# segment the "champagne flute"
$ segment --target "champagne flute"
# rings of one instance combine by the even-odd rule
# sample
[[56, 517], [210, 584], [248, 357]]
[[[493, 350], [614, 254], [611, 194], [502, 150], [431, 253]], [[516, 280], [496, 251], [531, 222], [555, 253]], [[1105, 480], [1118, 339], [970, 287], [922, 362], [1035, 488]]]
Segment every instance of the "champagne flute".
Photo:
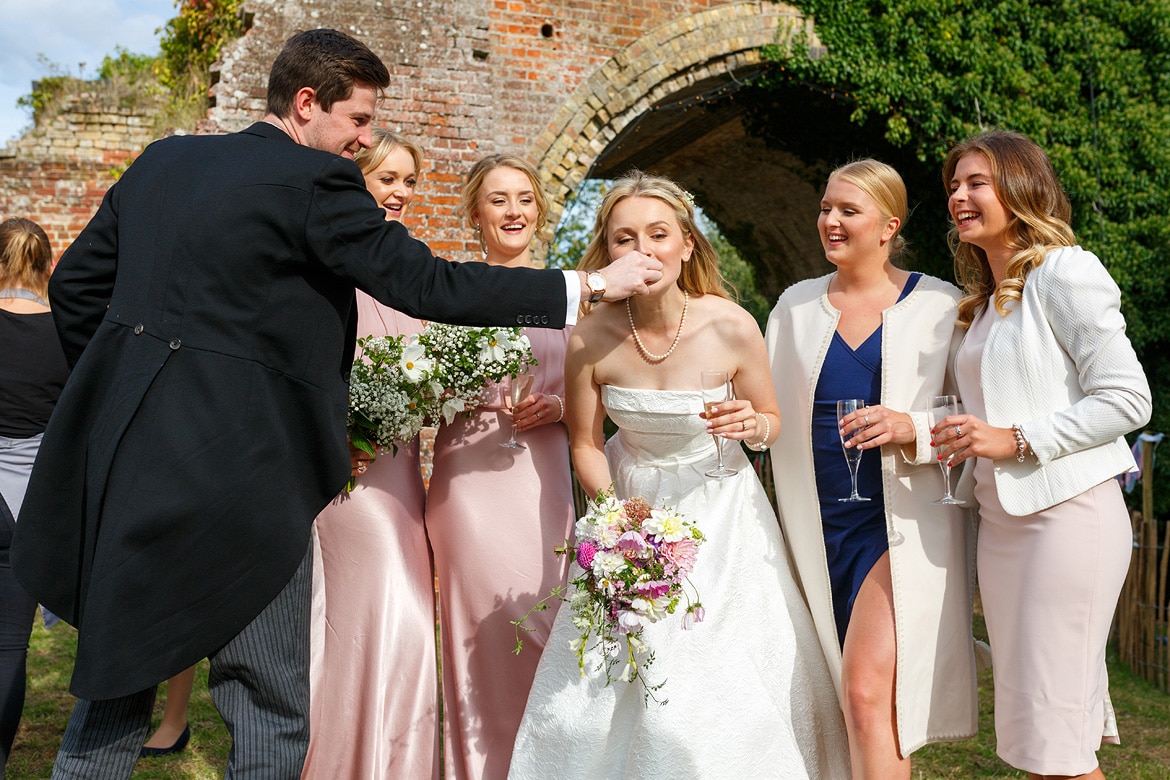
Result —
[[[928, 407], [928, 421], [932, 430], [945, 418], [952, 415], [958, 414], [958, 399], [956, 395], [931, 396]], [[950, 476], [951, 466], [948, 459], [940, 459], [938, 463], [944, 478], [944, 496], [932, 503], [939, 504], [963, 504], [960, 500], [954, 498], [951, 492], [951, 480]]]
[[[844, 433], [840, 433], [842, 446], [849, 470], [852, 488], [851, 495], [846, 498], [839, 498], [839, 502], [859, 502], [870, 501], [870, 498], [859, 495], [858, 490], [858, 470], [862, 453], [856, 446], [846, 447], [845, 444], [859, 431], [864, 428], [856, 428], [847, 437]], [[837, 402], [837, 416], [840, 431], [841, 427], [841, 420], [850, 414], [865, 407], [868, 403], [863, 399], [842, 399]]]
[[[727, 371], [708, 370], [701, 372], [701, 392], [705, 410], [709, 416], [717, 406], [731, 399], [731, 385]], [[713, 469], [705, 472], [706, 476], [721, 479], [736, 474], [737, 470], [724, 466], [722, 451], [722, 437], [713, 433], [717, 454], [717, 466]]]
[[[532, 373], [522, 373], [509, 378], [507, 391], [504, 395], [504, 401], [510, 415], [512, 413], [513, 407], [529, 395], [535, 378]], [[499, 446], [514, 449], [527, 449], [525, 445], [516, 442], [516, 428], [513, 422], [509, 441], [499, 443]]]

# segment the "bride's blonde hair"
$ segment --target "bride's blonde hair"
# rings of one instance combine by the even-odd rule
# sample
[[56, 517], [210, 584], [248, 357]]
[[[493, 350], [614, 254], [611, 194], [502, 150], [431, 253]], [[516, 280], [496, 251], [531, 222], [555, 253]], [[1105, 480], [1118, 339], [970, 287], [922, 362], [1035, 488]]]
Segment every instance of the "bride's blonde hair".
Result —
[[697, 226], [692, 197], [673, 180], [633, 170], [615, 182], [604, 196], [599, 207], [591, 240], [576, 268], [585, 271], [599, 270], [611, 263], [608, 246], [608, 231], [611, 214], [615, 206], [624, 199], [631, 197], [655, 198], [665, 203], [673, 211], [684, 236], [691, 236], [695, 244], [689, 261], [684, 263], [677, 283], [682, 290], [696, 296], [709, 294], [731, 299], [727, 289], [728, 285], [719, 268], [719, 257], [710, 242]]
[[954, 274], [965, 294], [958, 304], [958, 324], [963, 327], [969, 326], [978, 310], [994, 296], [995, 311], [1007, 315], [1006, 302], [1020, 299], [1028, 274], [1042, 263], [1047, 252], [1058, 247], [1076, 245], [1075, 235], [1069, 224], [1071, 208], [1068, 198], [1060, 185], [1049, 157], [1036, 143], [1020, 134], [1006, 131], [988, 131], [974, 136], [954, 147], [944, 162], [942, 179], [949, 197], [956, 168], [963, 156], [978, 153], [986, 158], [996, 196], [1008, 212], [1008, 219], [1003, 238], [1007, 247], [1014, 251], [1006, 267], [1004, 279], [996, 286], [985, 251], [979, 247], [959, 240], [957, 228], [953, 226], [947, 236], [954, 256]]

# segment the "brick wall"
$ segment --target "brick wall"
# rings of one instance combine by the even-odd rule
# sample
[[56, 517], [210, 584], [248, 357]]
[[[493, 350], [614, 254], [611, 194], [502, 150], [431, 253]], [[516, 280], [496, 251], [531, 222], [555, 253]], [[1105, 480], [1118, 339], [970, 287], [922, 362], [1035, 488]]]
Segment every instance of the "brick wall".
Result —
[[[263, 117], [268, 67], [285, 39], [298, 30], [319, 26], [343, 29], [369, 43], [390, 68], [392, 80], [377, 121], [419, 141], [427, 160], [406, 223], [438, 252], [457, 259], [472, 259], [479, 249], [458, 211], [462, 178], [475, 160], [494, 152], [520, 153], [538, 166], [554, 204], [552, 222], [559, 218], [563, 199], [577, 187], [609, 145], [657, 103], [701, 83], [731, 78], [758, 63], [758, 47], [812, 27], [791, 6], [766, 0], [719, 2], [714, 0], [561, 0], [247, 0], [244, 7], [252, 22], [247, 34], [227, 48], [213, 74], [209, 113], [196, 132], [233, 132]], [[17, 143], [16, 155], [0, 159], [5, 184], [0, 192], [0, 212], [22, 211], [58, 225], [60, 207], [68, 210], [71, 220], [59, 223], [62, 232], [74, 231], [99, 202], [94, 196], [114, 179], [104, 174], [146, 144], [138, 125], [122, 114], [100, 115], [121, 123], [126, 139], [116, 144], [94, 114], [73, 112], [62, 117], [62, 133], [78, 138], [78, 147], [67, 152], [55, 147], [59, 131], [41, 127]], [[772, 243], [821, 255], [814, 233], [775, 215], [759, 215], [792, 235], [758, 240], [763, 257]], [[662, 172], [685, 177], [689, 172], [676, 167]], [[99, 149], [104, 163], [93, 163]]]
[[303, 0], [255, 0], [246, 5], [254, 20], [249, 34], [235, 44], [218, 70], [207, 130], [236, 130], [261, 116], [267, 66], [289, 34], [309, 26], [334, 26], [365, 39], [390, 67], [392, 79], [378, 121], [421, 142], [428, 160], [406, 223], [438, 251], [459, 259], [471, 259], [478, 252], [473, 236], [457, 212], [462, 178], [475, 159], [502, 151], [522, 154], [539, 167], [554, 202], [552, 221], [558, 219], [564, 198], [583, 180], [607, 142], [656, 100], [699, 80], [733, 72], [758, 62], [758, 47], [808, 26], [795, 10], [781, 3], [641, 0], [616, 1], [420, 0], [405, 3], [340, 0], [311, 5]]

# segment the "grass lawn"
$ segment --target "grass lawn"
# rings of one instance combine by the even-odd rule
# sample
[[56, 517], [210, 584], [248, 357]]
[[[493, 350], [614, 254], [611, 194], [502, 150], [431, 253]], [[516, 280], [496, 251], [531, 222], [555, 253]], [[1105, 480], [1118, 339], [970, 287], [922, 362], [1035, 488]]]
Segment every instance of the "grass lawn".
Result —
[[[62, 624], [48, 631], [38, 621], [33, 633], [29, 662], [29, 692], [22, 725], [8, 765], [7, 780], [41, 780], [47, 777], [74, 699], [66, 692], [76, 644], [76, 632]], [[1122, 746], [1104, 745], [1099, 754], [1102, 767], [1109, 780], [1170, 780], [1170, 696], [1137, 678], [1111, 656], [1109, 666], [1111, 692], [1121, 731]], [[141, 760], [132, 776], [137, 780], [209, 780], [222, 777], [230, 744], [223, 722], [212, 705], [206, 688], [207, 664], [205, 660], [198, 668], [189, 714], [192, 738], [188, 748], [177, 755]], [[991, 671], [980, 676], [980, 730], [977, 740], [927, 746], [914, 755], [913, 777], [917, 780], [936, 780], [962, 778], [1023, 778], [1027, 776], [1010, 768], [995, 756], [992, 716]], [[975, 635], [985, 637], [981, 618], [977, 615]], [[156, 705], [156, 722], [161, 713], [164, 685]]]

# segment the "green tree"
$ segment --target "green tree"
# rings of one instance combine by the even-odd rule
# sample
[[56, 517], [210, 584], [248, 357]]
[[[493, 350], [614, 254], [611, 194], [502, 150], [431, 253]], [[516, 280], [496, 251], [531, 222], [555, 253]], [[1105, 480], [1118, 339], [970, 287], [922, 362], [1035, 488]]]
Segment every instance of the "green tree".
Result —
[[189, 128], [205, 115], [212, 65], [219, 58], [222, 47], [245, 32], [245, 22], [241, 7], [243, 0], [176, 0], [177, 15], [163, 26], [159, 53], [153, 55], [132, 53], [120, 47], [104, 58], [98, 70], [97, 82], [86, 81], [79, 71], [77, 77], [40, 55], [40, 62], [49, 74], [36, 83], [31, 93], [18, 99], [18, 105], [32, 109], [35, 117], [54, 110], [58, 98], [64, 93], [96, 89], [114, 97], [124, 105], [137, 105], [166, 96], [165, 108], [156, 117], [157, 130], [173, 127]]
[[[857, 137], [902, 170], [909, 186], [931, 186], [911, 196], [931, 205], [913, 220], [932, 256], [947, 228], [939, 168], [952, 144], [985, 127], [1015, 130], [1035, 139], [1050, 155], [1074, 208], [1073, 225], [1081, 244], [1101, 257], [1121, 288], [1130, 335], [1153, 385], [1155, 406], [1151, 429], [1164, 431], [1170, 423], [1166, 407], [1170, 361], [1170, 319], [1165, 314], [1170, 277], [1170, 62], [1170, 4], [1163, 0], [1053, 0], [1044, 4], [1025, 0], [794, 0], [794, 5], [814, 20], [816, 33], [825, 48], [809, 56], [807, 46], [770, 47], [765, 54], [775, 65], [762, 82], [773, 95], [812, 94], [807, 100], [848, 118], [860, 131]], [[1170, 510], [1170, 494], [1158, 495], [1159, 512]], [[1165, 477], [1170, 464], [1157, 469]]]
[[246, 29], [242, 9], [242, 0], [176, 0], [178, 14], [164, 25], [158, 72], [159, 81], [172, 93], [172, 109], [177, 125], [185, 126], [202, 117], [206, 109], [207, 92], [210, 86], [210, 68], [218, 59], [223, 46], [243, 34]]

